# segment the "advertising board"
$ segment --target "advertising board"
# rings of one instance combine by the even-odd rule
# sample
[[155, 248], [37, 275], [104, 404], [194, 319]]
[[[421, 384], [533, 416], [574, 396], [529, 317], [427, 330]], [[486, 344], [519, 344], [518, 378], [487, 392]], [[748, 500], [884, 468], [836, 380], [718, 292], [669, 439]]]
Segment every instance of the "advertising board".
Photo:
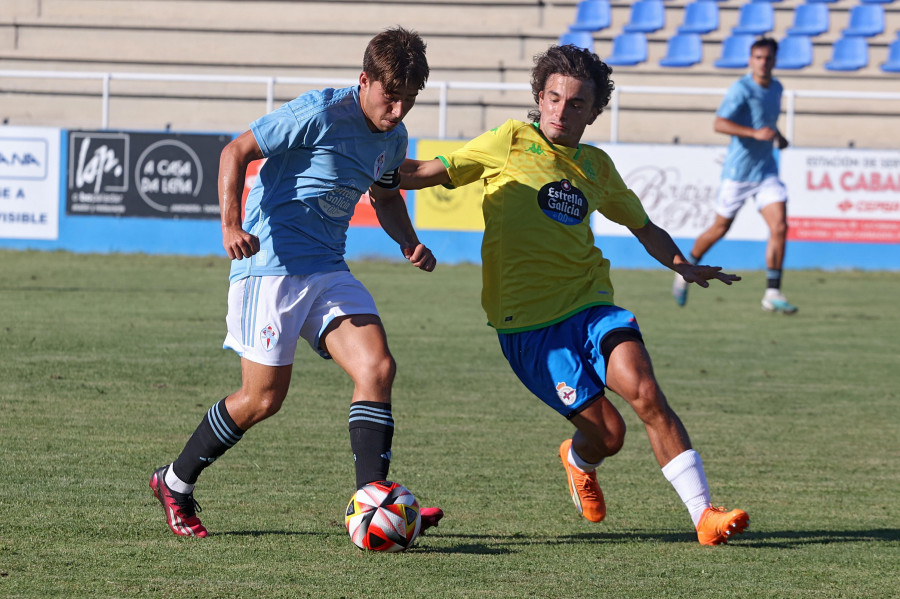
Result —
[[227, 135], [93, 131], [69, 131], [66, 215], [99, 215], [133, 217], [219, 219], [217, 180], [220, 152], [232, 137]]
[[0, 127], [0, 238], [44, 240], [54, 240], [58, 238], [59, 215], [60, 130], [55, 128], [9, 127]]

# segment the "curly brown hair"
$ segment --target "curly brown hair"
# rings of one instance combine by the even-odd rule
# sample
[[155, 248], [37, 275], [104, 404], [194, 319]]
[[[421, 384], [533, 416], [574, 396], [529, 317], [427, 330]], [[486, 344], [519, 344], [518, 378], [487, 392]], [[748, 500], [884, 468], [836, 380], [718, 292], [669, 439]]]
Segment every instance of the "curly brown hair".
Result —
[[[539, 104], [539, 94], [543, 91], [550, 76], [556, 74], [593, 82], [595, 89], [594, 107], [601, 112], [609, 102], [615, 84], [610, 78], [613, 69], [605, 63], [595, 54], [585, 49], [570, 44], [561, 46], [555, 45], [534, 58], [535, 66], [532, 71], [531, 83], [534, 102]], [[540, 122], [540, 111], [535, 108], [528, 112], [528, 117], [533, 122]]]

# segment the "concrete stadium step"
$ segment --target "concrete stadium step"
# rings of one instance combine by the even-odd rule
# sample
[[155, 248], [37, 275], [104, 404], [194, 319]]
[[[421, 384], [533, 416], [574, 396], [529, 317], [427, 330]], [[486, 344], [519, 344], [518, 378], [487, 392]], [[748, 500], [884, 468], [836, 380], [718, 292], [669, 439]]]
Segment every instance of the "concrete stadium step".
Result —
[[[0, 27], [0, 52], [11, 58], [21, 57], [102, 62], [107, 61], [155, 62], [178, 64], [205, 64], [209, 65], [258, 64], [274, 66], [318, 65], [344, 66], [361, 64], [363, 51], [373, 32], [349, 29], [336, 33], [329, 31], [264, 31], [184, 30], [134, 26], [113, 28], [89, 24], [79, 25], [16, 24], [14, 37], [9, 35], [8, 27]], [[516, 64], [531, 67], [533, 55], [543, 50], [557, 39], [555, 35], [495, 34], [468, 34], [464, 36], [422, 30], [421, 34], [428, 44], [429, 63], [436, 67], [451, 67], [461, 65], [493, 65]]]
[[[238, 35], [221, 32], [196, 30], [188, 34], [180, 31], [133, 28], [104, 29], [91, 26], [67, 26], [21, 25], [14, 34], [0, 25], [0, 59], [35, 63], [88, 64], [103, 70], [158, 70], [177, 69], [194, 72], [206, 69], [229, 69], [237, 73], [263, 72], [267, 75], [296, 75], [299, 70], [339, 70], [354, 78], [360, 66], [362, 52], [371, 35], [368, 31], [281, 33], [248, 32]], [[465, 79], [485, 80], [491, 77], [502, 81], [505, 73], [530, 71], [533, 56], [557, 40], [553, 35], [469, 35], [465, 37], [422, 32], [429, 46], [429, 62], [436, 76], [439, 71], [470, 73]], [[617, 67], [616, 71], [645, 71], [657, 69], [667, 47], [667, 38], [652, 36], [648, 40], [649, 61], [633, 67]], [[688, 69], [692, 74], [715, 69], [714, 62], [721, 54], [720, 40], [704, 39], [704, 57], [702, 63]], [[831, 42], [820, 37], [814, 40], [814, 63], [807, 71], [830, 75], [823, 67], [831, 55]], [[874, 75], [887, 57], [888, 43], [870, 39], [870, 65], [861, 71]], [[596, 36], [595, 51], [602, 57], [610, 55], [613, 40], [610, 36]], [[297, 37], [302, 37], [304, 45], [329, 50], [307, 53], [297, 53]], [[844, 75], [832, 74], [835, 79]]]
[[49, 23], [98, 24], [113, 26], [141, 26], [179, 28], [210, 28], [237, 27], [243, 30], [263, 31], [295, 28], [305, 30], [334, 31], [346, 27], [348, 23], [364, 24], [372, 34], [386, 27], [400, 24], [409, 28], [442, 27], [449, 31], [511, 31], [549, 28], [555, 30], [574, 16], [574, 6], [563, 6], [535, 1], [509, 1], [467, 2], [463, 0], [419, 2], [397, 0], [385, 2], [357, 1], [276, 1], [236, 2], [232, 0], [137, 0], [126, 2], [119, 0], [42, 0], [39, 10], [17, 15], [20, 21], [27, 17]]

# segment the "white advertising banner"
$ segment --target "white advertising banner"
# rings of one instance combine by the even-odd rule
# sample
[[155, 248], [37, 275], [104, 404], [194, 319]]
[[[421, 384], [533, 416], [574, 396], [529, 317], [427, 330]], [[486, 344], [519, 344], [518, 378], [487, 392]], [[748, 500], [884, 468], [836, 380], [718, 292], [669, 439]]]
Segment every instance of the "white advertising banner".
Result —
[[[787, 187], [789, 197], [788, 206], [789, 239], [798, 241], [876, 243], [900, 243], [900, 150], [806, 149], [789, 148], [780, 153], [780, 177]], [[676, 238], [695, 238], [714, 220], [714, 204], [726, 147], [628, 144], [601, 145], [612, 158], [627, 185], [636, 192], [652, 220]], [[727, 238], [733, 240], [766, 240], [769, 234], [764, 222], [750, 202], [738, 214]], [[630, 235], [625, 228], [594, 215], [592, 225], [595, 235]]]
[[[713, 223], [715, 215], [714, 206], [727, 147], [632, 144], [607, 144], [599, 146], [610, 155], [628, 187], [632, 189], [641, 200], [651, 220], [676, 238], [695, 238]], [[768, 238], [767, 226], [751, 205], [739, 212], [728, 235], [728, 239], [749, 240], [764, 240]], [[629, 230], [594, 214], [592, 224], [595, 235], [630, 235]]]
[[794, 149], [781, 153], [781, 175], [789, 190], [790, 198], [788, 207], [789, 239], [825, 242], [900, 243], [900, 150], [862, 150], [848, 149]]
[[59, 218], [60, 130], [55, 128], [7, 127], [0, 128], [0, 238], [25, 239], [57, 239]]

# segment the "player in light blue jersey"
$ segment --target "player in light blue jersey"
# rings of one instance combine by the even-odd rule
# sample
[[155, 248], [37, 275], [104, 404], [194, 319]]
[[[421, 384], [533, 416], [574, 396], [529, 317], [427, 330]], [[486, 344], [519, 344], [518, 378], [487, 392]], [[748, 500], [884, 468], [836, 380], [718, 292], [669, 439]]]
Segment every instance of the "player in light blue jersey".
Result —
[[[403, 256], [420, 269], [430, 273], [437, 262], [429, 249], [418, 241], [399, 188], [399, 167], [406, 155], [408, 139], [403, 121], [430, 74], [422, 38], [400, 27], [379, 33], [366, 47], [358, 86], [308, 92], [253, 122], [248, 130], [225, 147], [220, 158], [219, 183], [223, 246], [232, 263], [228, 301], [226, 346], [241, 355], [242, 387], [211, 407], [174, 462], [155, 471], [149, 484], [163, 507], [170, 530], [177, 535], [203, 537], [208, 534], [198, 517], [192, 490], [201, 472], [240, 440], [246, 430], [279, 411], [289, 389], [296, 346], [301, 338], [323, 357], [333, 359], [355, 382], [348, 423], [358, 486], [388, 478], [394, 425], [391, 409], [391, 390], [396, 367], [372, 296], [350, 273], [344, 258], [347, 230], [357, 202], [367, 191], [382, 227], [399, 245]], [[265, 157], [266, 161], [248, 197], [243, 217], [241, 200], [248, 163]], [[437, 508], [422, 508], [422, 530], [436, 525], [443, 513]]]
[[[777, 49], [777, 41], [762, 37], [751, 46], [750, 72], [731, 85], [716, 114], [715, 131], [732, 136], [723, 167], [721, 184], [716, 202], [716, 215], [713, 224], [697, 238], [688, 257], [691, 262], [698, 263], [707, 251], [728, 232], [737, 213], [747, 199], [752, 198], [770, 231], [765, 255], [767, 270], [767, 286], [761, 303], [763, 310], [787, 314], [797, 313], [797, 307], [789, 303], [780, 289], [787, 234], [786, 202], [787, 194], [785, 186], [779, 179], [773, 148], [776, 143], [779, 149], [787, 148], [788, 142], [777, 129], [783, 87], [772, 75]], [[678, 305], [686, 305], [688, 283], [676, 274], [672, 292]]]

